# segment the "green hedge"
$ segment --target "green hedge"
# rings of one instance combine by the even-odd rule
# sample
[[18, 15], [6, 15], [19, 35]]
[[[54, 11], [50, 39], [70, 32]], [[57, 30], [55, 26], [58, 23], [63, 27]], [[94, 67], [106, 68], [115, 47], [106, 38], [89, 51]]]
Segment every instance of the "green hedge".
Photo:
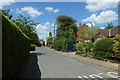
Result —
[[114, 37], [114, 41], [112, 42], [114, 42], [113, 47], [113, 53], [115, 54], [113, 54], [115, 58], [119, 58], [120, 60], [120, 34], [118, 34]]
[[[91, 52], [92, 46], [93, 48], [93, 43], [87, 42], [88, 43], [82, 42], [80, 43], [75, 44], [76, 50], [76, 54], [85, 54], [87, 56], [88, 56], [92, 55], [90, 54]], [[86, 54], [84, 53], [88, 53]], [[84, 52], [84, 50], [85, 50], [85, 51]]]
[[2, 15], [2, 44], [3, 42], [2, 47], [2, 63], [3, 61], [2, 68], [3, 68], [2, 71], [3, 69], [2, 74], [3, 78], [8, 78], [13, 77], [16, 73], [16, 72], [19, 68], [20, 65], [24, 62], [25, 58], [29, 55], [30, 49], [30, 41], [28, 37], [23, 33], [15, 23], [11, 21], [6, 17], [2, 14], [1, 13], [0, 15]]
[[66, 50], [66, 44], [70, 44], [68, 45], [73, 46], [74, 44], [73, 40], [64, 38], [57, 40], [54, 42], [54, 49], [56, 49], [56, 50], [65, 52]]
[[99, 59], [107, 59], [111, 57], [112, 57], [112, 53], [113, 43], [113, 39], [109, 38], [104, 38], [102, 39], [97, 41], [93, 47], [93, 57]]

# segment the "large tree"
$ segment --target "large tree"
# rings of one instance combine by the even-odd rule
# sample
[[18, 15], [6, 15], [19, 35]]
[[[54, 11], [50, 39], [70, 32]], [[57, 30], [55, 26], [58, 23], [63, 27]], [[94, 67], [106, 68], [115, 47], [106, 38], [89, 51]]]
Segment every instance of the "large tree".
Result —
[[76, 20], [71, 17], [63, 15], [60, 16], [58, 16], [56, 20], [57, 27], [56, 34], [57, 39], [64, 38], [68, 38], [69, 36], [69, 30], [72, 29], [73, 29], [73, 31], [76, 35], [77, 27], [75, 23], [76, 23]]

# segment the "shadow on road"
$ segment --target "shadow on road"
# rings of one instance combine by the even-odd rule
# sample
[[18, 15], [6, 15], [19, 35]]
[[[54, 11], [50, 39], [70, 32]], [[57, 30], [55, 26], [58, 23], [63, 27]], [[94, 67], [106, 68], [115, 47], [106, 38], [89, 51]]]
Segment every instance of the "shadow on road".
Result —
[[38, 62], [37, 55], [41, 55], [38, 53], [30, 53], [30, 56], [29, 57], [25, 62], [21, 70], [20, 74], [18, 74], [17, 78], [30, 78], [34, 79], [41, 80], [41, 73], [40, 68], [37, 62]]

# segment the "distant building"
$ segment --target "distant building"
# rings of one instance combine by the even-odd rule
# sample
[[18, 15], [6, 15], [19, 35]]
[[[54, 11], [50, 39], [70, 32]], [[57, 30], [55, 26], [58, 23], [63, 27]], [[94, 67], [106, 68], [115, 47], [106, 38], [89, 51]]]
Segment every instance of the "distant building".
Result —
[[39, 39], [40, 43], [43, 44], [44, 40], [43, 39]]
[[99, 37], [114, 37], [116, 34], [120, 34], [120, 26], [116, 26], [116, 27], [111, 28], [113, 29], [99, 29], [98, 32]]
[[[98, 39], [97, 40], [102, 38], [103, 37], [112, 37], [110, 38], [115, 37], [116, 34], [120, 34], [120, 26], [116, 26], [111, 29], [99, 29], [97, 33], [96, 34], [98, 35]], [[84, 40], [81, 36], [81, 31], [85, 29], [85, 28], [89, 26], [85, 24], [80, 24], [80, 26], [78, 28], [76, 41], [79, 42], [89, 42], [89, 40]]]
[[79, 28], [78, 26], [77, 37], [76, 41], [78, 42], [81, 42], [85, 40], [81, 37], [81, 31], [85, 29], [85, 28], [89, 26], [85, 24], [80, 24]]

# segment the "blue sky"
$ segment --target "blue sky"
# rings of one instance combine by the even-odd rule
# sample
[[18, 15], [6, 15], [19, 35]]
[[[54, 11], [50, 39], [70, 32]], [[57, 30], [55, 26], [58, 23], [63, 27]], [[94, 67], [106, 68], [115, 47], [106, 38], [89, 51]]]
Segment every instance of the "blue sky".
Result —
[[118, 12], [117, 3], [113, 3], [97, 2], [91, 2], [88, 1], [84, 2], [13, 2], [9, 4], [4, 4], [2, 5], [2, 9], [11, 9], [11, 12], [9, 13], [13, 14], [13, 19], [16, 19], [17, 17], [20, 13], [27, 17], [32, 17], [30, 18], [36, 22], [40, 22], [39, 23], [36, 28], [37, 28], [37, 31], [39, 38], [44, 39], [45, 39], [49, 31], [53, 32], [53, 27], [55, 20], [56, 22], [56, 17], [60, 15], [65, 15], [70, 16], [77, 20], [77, 23], [75, 24], [79, 25], [79, 23], [85, 23], [89, 25], [92, 23], [102, 28], [106, 26], [108, 22], [113, 22], [113, 25], [117, 26], [118, 24]]

